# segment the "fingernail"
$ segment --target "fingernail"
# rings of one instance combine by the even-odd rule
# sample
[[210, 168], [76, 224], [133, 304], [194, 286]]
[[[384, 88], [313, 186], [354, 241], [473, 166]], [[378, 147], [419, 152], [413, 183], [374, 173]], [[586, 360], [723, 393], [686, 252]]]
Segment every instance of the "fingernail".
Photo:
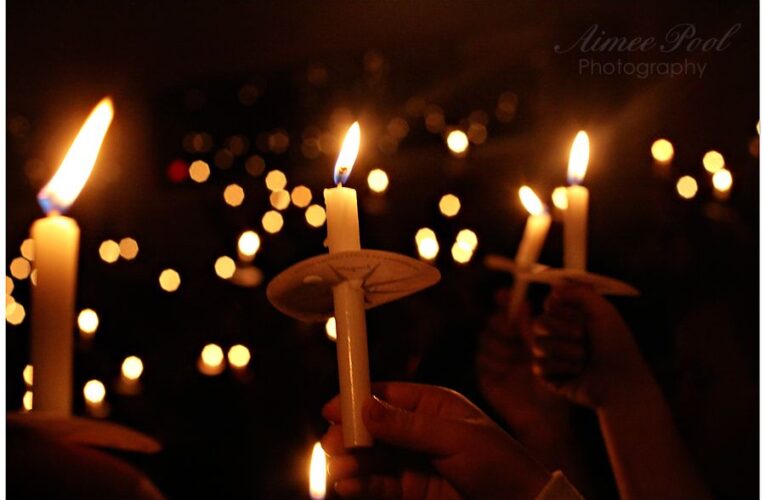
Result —
[[371, 420], [376, 421], [381, 421], [385, 418], [387, 411], [386, 407], [382, 400], [375, 396], [372, 396], [372, 400], [370, 402], [368, 406], [368, 415]]

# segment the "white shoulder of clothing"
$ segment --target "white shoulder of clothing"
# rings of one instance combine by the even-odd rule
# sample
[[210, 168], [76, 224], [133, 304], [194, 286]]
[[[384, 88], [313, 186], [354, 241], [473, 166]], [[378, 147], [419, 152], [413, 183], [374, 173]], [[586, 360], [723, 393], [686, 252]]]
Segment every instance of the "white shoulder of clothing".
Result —
[[555, 471], [549, 481], [537, 496], [535, 500], [585, 500], [576, 489], [566, 478], [561, 471]]

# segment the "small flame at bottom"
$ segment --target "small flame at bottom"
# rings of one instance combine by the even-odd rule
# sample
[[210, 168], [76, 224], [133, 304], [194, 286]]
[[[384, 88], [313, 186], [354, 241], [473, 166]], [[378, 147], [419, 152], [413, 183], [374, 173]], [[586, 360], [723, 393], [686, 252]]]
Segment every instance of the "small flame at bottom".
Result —
[[309, 489], [311, 500], [323, 500], [326, 495], [326, 454], [318, 441], [313, 448], [309, 474]]

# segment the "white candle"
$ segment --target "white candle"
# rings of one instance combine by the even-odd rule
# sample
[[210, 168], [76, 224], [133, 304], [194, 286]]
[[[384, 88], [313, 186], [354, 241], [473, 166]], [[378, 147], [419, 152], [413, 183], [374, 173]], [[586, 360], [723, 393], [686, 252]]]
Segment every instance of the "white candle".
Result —
[[111, 99], [105, 98], [95, 107], [79, 132], [60, 167], [54, 176], [38, 195], [38, 200], [48, 216], [38, 220], [32, 225], [31, 236], [35, 245], [35, 266], [37, 273], [37, 284], [32, 290], [32, 307], [30, 348], [32, 364], [35, 368], [34, 411], [44, 411], [64, 415], [71, 415], [72, 399], [72, 375], [75, 296], [79, 240], [79, 228], [73, 219], [60, 215], [76, 198], [90, 175], [104, 137], [113, 117]]
[[544, 205], [531, 188], [524, 186], [519, 189], [519, 195], [524, 206], [529, 213], [522, 240], [515, 257], [515, 263], [518, 271], [510, 298], [509, 309], [509, 317], [512, 322], [516, 319], [519, 308], [525, 297], [528, 285], [527, 281], [521, 277], [521, 273], [528, 272], [536, 264], [551, 224], [551, 218]]
[[[363, 447], [372, 445], [372, 438], [364, 426], [362, 418], [362, 406], [371, 396], [364, 299], [361, 280], [342, 281], [332, 289], [336, 322], [338, 366], [344, 439], [345, 447]], [[335, 167], [335, 181], [339, 186], [324, 191], [327, 216], [327, 246], [330, 253], [361, 250], [356, 190], [341, 186], [347, 179], [357, 156], [360, 140], [360, 129], [357, 121], [349, 128]]]
[[568, 169], [568, 178], [570, 186], [566, 189], [567, 199], [567, 207], [564, 213], [564, 268], [586, 271], [587, 253], [587, 227], [589, 192], [585, 187], [580, 185], [586, 173], [589, 156], [589, 141], [586, 132], [579, 131], [571, 147]]

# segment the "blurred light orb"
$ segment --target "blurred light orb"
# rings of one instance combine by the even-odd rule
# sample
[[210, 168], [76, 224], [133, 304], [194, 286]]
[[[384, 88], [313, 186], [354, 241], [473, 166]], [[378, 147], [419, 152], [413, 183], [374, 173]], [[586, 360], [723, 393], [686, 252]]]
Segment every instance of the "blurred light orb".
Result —
[[553, 204], [557, 209], [561, 210], [565, 210], [568, 208], [567, 187], [559, 186], [554, 189], [551, 196]]
[[22, 374], [24, 382], [25, 382], [26, 386], [30, 387], [33, 386], [33, 366], [28, 364], [25, 367]]
[[661, 139], [654, 141], [651, 147], [651, 153], [653, 158], [658, 162], [663, 163], [667, 163], [671, 161], [674, 155], [674, 149], [672, 143], [666, 139]]
[[306, 208], [310, 203], [312, 199], [312, 194], [309, 188], [302, 185], [300, 185], [295, 187], [292, 191], [291, 196], [292, 202], [296, 207], [301, 208]]
[[87, 382], [84, 386], [83, 390], [83, 394], [86, 401], [93, 404], [97, 404], [102, 403], [104, 399], [106, 394], [106, 390], [104, 385], [101, 381], [94, 379]]
[[256, 177], [260, 176], [264, 172], [265, 168], [265, 162], [261, 156], [257, 155], [253, 155], [248, 158], [245, 164], [245, 169], [251, 176]]
[[285, 190], [277, 190], [279, 191], [274, 191], [270, 194], [269, 199], [270, 203], [272, 207], [278, 210], [284, 210], [289, 207], [291, 199], [290, 194]]
[[37, 269], [32, 269], [31, 274], [30, 272], [29, 278], [32, 284], [32, 285], [36, 286], [37, 284]]
[[724, 168], [725, 162], [722, 154], [714, 150], [706, 152], [702, 161], [704, 168], [710, 173], [714, 173]]
[[14, 325], [18, 325], [22, 323], [26, 315], [25, 308], [19, 303], [15, 301], [11, 303], [6, 305], [6, 320], [9, 324]]
[[194, 182], [201, 183], [207, 181], [210, 175], [211, 171], [209, 164], [202, 160], [195, 160], [189, 167], [189, 175]]
[[698, 190], [698, 186], [697, 181], [692, 177], [687, 175], [682, 177], [677, 181], [676, 188], [678, 193], [682, 198], [687, 199], [691, 199], [696, 196]]
[[181, 281], [180, 275], [177, 271], [168, 268], [162, 271], [159, 277], [159, 282], [162, 289], [167, 292], [175, 292], [179, 288]]
[[287, 184], [287, 177], [282, 171], [278, 170], [273, 170], [267, 173], [265, 180], [266, 187], [271, 191], [277, 191], [284, 190]]
[[10, 271], [12, 276], [18, 280], [22, 280], [28, 278], [31, 272], [31, 266], [29, 261], [22, 257], [17, 257], [12, 260], [10, 266]]
[[321, 227], [325, 223], [326, 219], [326, 212], [323, 206], [315, 204], [309, 206], [306, 210], [305, 215], [306, 220], [309, 225], [316, 228]]
[[733, 180], [732, 174], [729, 170], [725, 169], [721, 169], [714, 173], [712, 179], [713, 185], [716, 190], [722, 192], [726, 192], [730, 190], [732, 186]]
[[11, 295], [13, 291], [14, 287], [14, 283], [12, 278], [6, 275], [5, 280], [5, 292], [6, 296]]
[[278, 233], [282, 228], [284, 224], [284, 220], [282, 214], [275, 210], [269, 210], [263, 215], [262, 220], [262, 225], [265, 231], [271, 234]]
[[122, 363], [121, 368], [122, 375], [126, 378], [130, 380], [136, 380], [142, 375], [144, 367], [141, 359], [136, 356], [132, 355], [125, 358]]
[[478, 243], [478, 238], [475, 232], [469, 229], [463, 229], [458, 232], [456, 239], [457, 242], [466, 245], [466, 247], [470, 249], [471, 252], [474, 252], [477, 247]]
[[325, 329], [326, 335], [330, 340], [335, 341], [337, 340], [336, 321], [335, 316], [328, 318], [325, 324]]
[[133, 260], [137, 255], [139, 251], [139, 247], [137, 242], [134, 238], [127, 237], [120, 240], [119, 244], [120, 254], [121, 257], [127, 260]]
[[204, 346], [201, 352], [201, 359], [204, 364], [210, 367], [215, 367], [219, 366], [223, 363], [224, 359], [224, 354], [222, 348], [216, 344], [212, 343]]
[[439, 209], [442, 214], [447, 217], [452, 217], [456, 216], [459, 212], [461, 208], [461, 203], [458, 197], [452, 194], [447, 194], [442, 196], [439, 202]]
[[120, 254], [120, 246], [116, 241], [112, 240], [105, 240], [99, 247], [99, 254], [102, 260], [107, 263], [112, 263], [116, 262], [119, 258]]
[[389, 179], [387, 173], [383, 170], [378, 168], [370, 171], [367, 177], [367, 182], [370, 189], [371, 190], [376, 193], [382, 193], [386, 191], [388, 187], [389, 183]]
[[241, 234], [238, 240], [238, 249], [241, 254], [247, 257], [253, 257], [259, 250], [261, 243], [260, 237], [255, 231], [247, 230]]
[[245, 195], [243, 188], [237, 184], [229, 184], [225, 189], [223, 194], [225, 202], [229, 205], [233, 207], [237, 207], [241, 205], [244, 199]]
[[33, 408], [33, 392], [29, 390], [27, 390], [24, 394], [22, 401], [22, 406], [24, 411], [31, 411]]
[[436, 239], [436, 235], [434, 231], [430, 228], [424, 227], [425, 228], [420, 228], [417, 232], [415, 236], [415, 241], [418, 246], [421, 242], [421, 241], [428, 238], [432, 239]]
[[236, 264], [234, 260], [230, 257], [226, 256], [220, 256], [216, 261], [214, 265], [215, 272], [217, 276], [223, 279], [227, 279], [231, 278], [234, 274], [236, 270]]
[[469, 263], [473, 255], [473, 251], [468, 244], [462, 241], [456, 241], [453, 245], [451, 249], [452, 258], [456, 262], [460, 264], [464, 264]]
[[463, 155], [467, 150], [469, 145], [469, 141], [467, 135], [463, 131], [459, 130], [453, 130], [448, 133], [446, 140], [449, 150], [453, 153], [457, 155]]
[[78, 326], [81, 331], [87, 334], [91, 334], [95, 333], [99, 325], [99, 318], [96, 312], [93, 309], [87, 308], [81, 311], [78, 316]]
[[229, 349], [227, 356], [230, 365], [236, 368], [243, 368], [247, 366], [250, 361], [251, 357], [249, 349], [245, 346], [240, 344], [236, 344]]
[[23, 257], [29, 261], [34, 261], [34, 241], [31, 239], [27, 239], [23, 241], [20, 247], [20, 252]]
[[422, 258], [429, 261], [435, 259], [439, 252], [440, 248], [437, 239], [428, 237], [421, 240], [418, 246], [418, 253], [420, 256]]

